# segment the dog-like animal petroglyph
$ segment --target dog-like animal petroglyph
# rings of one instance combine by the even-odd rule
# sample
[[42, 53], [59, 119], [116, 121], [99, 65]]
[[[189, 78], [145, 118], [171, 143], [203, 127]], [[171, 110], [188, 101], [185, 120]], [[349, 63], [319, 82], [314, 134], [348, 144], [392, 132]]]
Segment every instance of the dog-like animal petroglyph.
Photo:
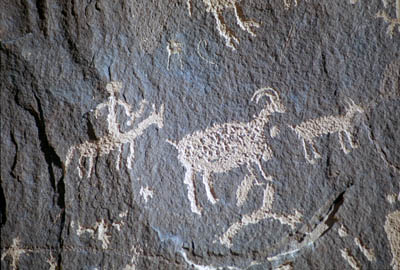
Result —
[[[247, 32], [252, 36], [256, 36], [252, 29], [252, 27], [256, 28], [260, 27], [260, 24], [256, 22], [251, 20], [247, 20], [243, 18], [243, 12], [237, 0], [202, 0], [206, 7], [206, 11], [213, 14], [216, 22], [216, 26], [219, 33], [225, 40], [227, 46], [234, 50], [236, 49], [234, 42], [239, 45], [239, 40], [227, 26], [225, 22], [222, 14], [225, 9], [233, 9], [237, 23], [241, 29]], [[187, 0], [187, 5], [190, 17], [192, 13], [192, 0]]]
[[103, 109], [107, 109], [107, 117], [108, 131], [106, 135], [97, 140], [87, 141], [81, 144], [73, 146], [69, 149], [66, 159], [65, 168], [68, 168], [75, 152], [79, 152], [78, 172], [81, 179], [83, 176], [85, 166], [83, 162], [86, 158], [88, 163], [88, 168], [86, 171], [86, 177], [90, 179], [93, 168], [93, 161], [95, 157], [100, 156], [107, 155], [112, 151], [117, 150], [119, 154], [116, 160], [116, 168], [119, 170], [122, 152], [122, 148], [125, 144], [129, 144], [129, 154], [127, 160], [127, 165], [128, 169], [131, 169], [134, 158], [134, 143], [137, 137], [143, 134], [144, 131], [152, 125], [157, 125], [159, 129], [163, 127], [163, 113], [164, 109], [163, 104], [157, 114], [153, 104], [153, 110], [148, 117], [141, 122], [135, 127], [126, 132], [120, 132], [120, 124], [118, 120], [117, 113], [118, 106], [120, 105], [130, 120], [126, 122], [128, 126], [132, 125], [143, 113], [147, 103], [145, 100], [142, 102], [138, 111], [133, 112], [131, 106], [117, 97], [122, 86], [121, 82], [112, 82], [107, 84], [106, 88], [110, 95], [107, 101], [98, 105], [95, 111], [95, 117], [97, 118]]
[[[288, 126], [292, 128], [301, 140], [306, 160], [312, 164], [315, 163], [316, 159], [321, 158], [320, 154], [315, 150], [313, 139], [321, 136], [329, 134], [338, 133], [340, 145], [344, 153], [347, 154], [351, 151], [346, 148], [343, 138], [343, 132], [348, 139], [351, 148], [356, 148], [357, 146], [353, 141], [352, 135], [354, 127], [353, 123], [353, 119], [357, 113], [362, 113], [364, 112], [363, 108], [357, 105], [350, 99], [349, 99], [347, 111], [345, 115], [333, 116], [327, 116], [319, 118], [306, 121], [296, 126]], [[308, 152], [306, 146], [306, 142], [309, 144], [312, 150], [312, 157]]]
[[262, 205], [259, 209], [252, 213], [247, 215], [244, 215], [241, 220], [231, 225], [223, 235], [219, 239], [220, 243], [228, 247], [229, 248], [233, 246], [232, 242], [235, 235], [244, 227], [251, 224], [256, 224], [260, 222], [265, 219], [271, 218], [277, 220], [283, 224], [289, 225], [293, 230], [297, 223], [301, 223], [302, 214], [296, 210], [294, 215], [289, 215], [277, 214], [272, 212], [272, 204], [274, 200], [274, 195], [275, 191], [271, 184], [267, 184], [265, 191], [264, 189], [263, 201]]
[[188, 198], [191, 204], [191, 211], [201, 215], [201, 209], [197, 204], [197, 200], [195, 192], [194, 178], [196, 172], [202, 172], [203, 176], [203, 183], [205, 187], [208, 200], [212, 203], [216, 203], [216, 199], [212, 189], [210, 179], [211, 173], [220, 173], [227, 172], [235, 168], [245, 165], [249, 166], [253, 163], [257, 164], [264, 178], [269, 179], [262, 170], [261, 164], [261, 160], [267, 161], [272, 158], [272, 152], [266, 141], [263, 128], [269, 120], [269, 116], [273, 113], [281, 113], [285, 112], [285, 107], [281, 102], [279, 96], [275, 90], [269, 87], [260, 89], [255, 92], [251, 100], [256, 100], [257, 104], [261, 97], [265, 96], [269, 97], [270, 101], [251, 122], [236, 122], [217, 125], [207, 129], [198, 131], [186, 136], [177, 143], [166, 140], [178, 150], [178, 158], [186, 170], [184, 179], [184, 183], [187, 187], [188, 191]]

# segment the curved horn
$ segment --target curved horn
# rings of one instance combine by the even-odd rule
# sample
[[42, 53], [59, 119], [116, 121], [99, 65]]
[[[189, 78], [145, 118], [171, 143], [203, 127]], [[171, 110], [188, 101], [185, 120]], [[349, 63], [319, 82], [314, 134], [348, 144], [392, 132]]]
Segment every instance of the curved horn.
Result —
[[[251, 99], [252, 102], [255, 98], [256, 99], [256, 103], [258, 103], [260, 98], [264, 96], [265, 95], [269, 96], [271, 99], [271, 101], [274, 95], [276, 99], [279, 99], [279, 95], [277, 93], [273, 88], [269, 87], [265, 87], [256, 91], [253, 95]], [[272, 94], [271, 94], [267, 92], [272, 92]]]

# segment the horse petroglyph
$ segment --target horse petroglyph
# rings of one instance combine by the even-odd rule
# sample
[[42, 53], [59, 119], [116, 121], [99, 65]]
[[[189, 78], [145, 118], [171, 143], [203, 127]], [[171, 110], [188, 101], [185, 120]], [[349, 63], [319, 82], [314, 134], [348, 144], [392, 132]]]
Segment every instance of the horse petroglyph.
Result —
[[184, 179], [184, 183], [187, 187], [188, 191], [188, 196], [191, 206], [191, 211], [197, 214], [201, 215], [201, 209], [197, 204], [197, 199], [195, 193], [194, 177], [196, 172], [203, 172], [203, 183], [205, 187], [208, 200], [212, 203], [216, 203], [216, 198], [211, 185], [210, 178], [211, 173], [221, 173], [226, 172], [246, 164], [250, 169], [251, 163], [257, 164], [263, 176], [266, 180], [271, 178], [266, 176], [261, 167], [261, 160], [267, 161], [272, 158], [272, 152], [270, 148], [266, 143], [263, 129], [271, 114], [276, 112], [283, 113], [285, 109], [276, 91], [271, 88], [262, 88], [255, 92], [251, 100], [255, 99], [257, 103], [261, 97], [268, 96], [271, 100], [251, 122], [236, 122], [217, 125], [207, 129], [198, 131], [186, 136], [176, 143], [166, 140], [178, 150], [178, 158], [186, 170]]
[[110, 95], [107, 101], [98, 105], [95, 110], [95, 116], [97, 119], [103, 109], [107, 109], [108, 116], [107, 114], [108, 133], [104, 136], [96, 140], [88, 141], [70, 148], [66, 157], [65, 168], [67, 169], [73, 157], [75, 151], [80, 154], [78, 165], [78, 169], [79, 177], [82, 179], [85, 167], [82, 159], [87, 158], [88, 168], [86, 171], [86, 177], [90, 178], [93, 168], [93, 161], [95, 157], [100, 156], [107, 155], [112, 151], [117, 150], [119, 154], [116, 160], [116, 167], [118, 171], [121, 165], [122, 148], [126, 143], [129, 147], [129, 154], [127, 160], [127, 165], [128, 169], [132, 169], [132, 164], [134, 160], [134, 145], [136, 138], [143, 134], [143, 132], [153, 124], [161, 128], [163, 127], [163, 117], [164, 105], [161, 106], [159, 113], [156, 113], [154, 104], [152, 107], [152, 111], [148, 117], [141, 122], [135, 127], [126, 132], [120, 132], [120, 124], [117, 118], [117, 109], [120, 106], [128, 117], [127, 125], [130, 126], [135, 122], [135, 120], [141, 117], [145, 109], [146, 101], [142, 101], [138, 111], [133, 112], [131, 106], [117, 97], [122, 86], [121, 82], [111, 82], [107, 84], [106, 88]]
[[[395, 4], [396, 18], [392, 18], [383, 10], [379, 11], [376, 15], [377, 18], [381, 18], [387, 23], [389, 23], [389, 25], [387, 29], [387, 33], [392, 39], [396, 26], [398, 26], [398, 31], [400, 34], [400, 0], [395, 0]], [[385, 0], [383, 2], [385, 9], [388, 5], [388, 2]]]
[[[347, 154], [351, 151], [346, 148], [343, 138], [343, 132], [348, 139], [351, 148], [355, 148], [358, 146], [353, 143], [352, 133], [354, 128], [353, 123], [354, 118], [357, 113], [363, 113], [364, 111], [361, 107], [357, 105], [350, 99], [349, 99], [347, 111], [345, 115], [333, 116], [327, 116], [319, 118], [306, 121], [296, 126], [288, 126], [292, 128], [301, 140], [306, 160], [312, 164], [315, 163], [315, 160], [321, 158], [320, 154], [315, 150], [313, 139], [320, 136], [329, 134], [338, 133], [340, 146], [345, 154]], [[312, 157], [308, 152], [306, 146], [306, 142], [310, 145], [312, 152]]]
[[[226, 44], [229, 47], [233, 50], [236, 50], [235, 46], [233, 42], [239, 44], [239, 40], [227, 26], [225, 22], [222, 14], [225, 9], [233, 9], [236, 19], [236, 21], [240, 28], [248, 33], [253, 36], [256, 36], [251, 27], [259, 28], [260, 24], [254, 21], [250, 20], [245, 20], [243, 17], [243, 12], [237, 0], [203, 0], [204, 5], [206, 5], [206, 11], [212, 13], [216, 21], [216, 26], [218, 31], [221, 36], [225, 38]], [[187, 5], [190, 17], [192, 12], [192, 0], [187, 0]]]
[[264, 192], [262, 205], [259, 209], [252, 213], [248, 215], [244, 215], [241, 220], [237, 222], [230, 226], [226, 232], [219, 238], [220, 243], [228, 247], [229, 248], [233, 246], [232, 242], [235, 235], [244, 227], [250, 224], [256, 224], [265, 219], [271, 218], [279, 221], [280, 223], [288, 225], [294, 230], [296, 223], [301, 223], [302, 216], [296, 209], [294, 215], [289, 215], [277, 214], [272, 212], [272, 204], [274, 200], [274, 195], [275, 191], [273, 187], [268, 183]]

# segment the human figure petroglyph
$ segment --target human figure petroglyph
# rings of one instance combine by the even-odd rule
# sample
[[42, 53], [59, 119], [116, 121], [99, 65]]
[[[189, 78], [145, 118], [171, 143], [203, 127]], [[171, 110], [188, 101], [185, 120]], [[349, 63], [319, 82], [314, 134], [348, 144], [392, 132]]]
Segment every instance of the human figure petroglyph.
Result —
[[[396, 18], [391, 18], [388, 13], [387, 13], [383, 10], [379, 11], [376, 15], [377, 18], [381, 18], [387, 23], [389, 23], [389, 25], [387, 29], [387, 33], [392, 39], [396, 26], [398, 26], [398, 31], [400, 34], [400, 0], [395, 0], [395, 4]], [[388, 2], [386, 0], [383, 2], [385, 9], [388, 5]]]
[[293, 230], [297, 223], [301, 223], [302, 215], [296, 209], [294, 215], [289, 215], [277, 214], [272, 212], [272, 204], [274, 200], [274, 195], [275, 191], [271, 184], [267, 184], [267, 185], [264, 191], [262, 205], [259, 209], [252, 213], [247, 215], [244, 215], [241, 220], [231, 225], [223, 235], [219, 239], [220, 243], [228, 247], [229, 248], [233, 246], [232, 242], [235, 235], [246, 226], [252, 224], [256, 224], [266, 219], [271, 218], [277, 220], [281, 223], [290, 226]]
[[[256, 36], [252, 29], [252, 27], [256, 28], [260, 27], [260, 24], [256, 22], [251, 20], [247, 20], [243, 18], [243, 12], [237, 0], [202, 0], [206, 7], [206, 11], [212, 13], [215, 19], [217, 29], [220, 35], [225, 38], [226, 44], [229, 47], [233, 50], [235, 50], [235, 46], [233, 42], [239, 44], [239, 40], [227, 26], [225, 22], [222, 14], [225, 9], [233, 9], [237, 23], [241, 29], [247, 32], [252, 36]], [[189, 14], [191, 17], [192, 9], [192, 0], [187, 0], [187, 5]]]
[[[358, 113], [363, 113], [364, 111], [361, 107], [357, 105], [350, 99], [349, 99], [347, 111], [345, 115], [333, 116], [327, 116], [319, 118], [306, 121], [296, 126], [288, 126], [292, 128], [301, 140], [306, 160], [312, 164], [315, 163], [315, 160], [321, 158], [320, 154], [316, 151], [313, 140], [318, 137], [329, 134], [338, 133], [340, 146], [345, 154], [349, 154], [350, 150], [346, 148], [343, 138], [343, 132], [348, 139], [351, 148], [355, 148], [358, 146], [353, 142], [352, 133], [354, 128], [353, 123], [354, 116]], [[309, 144], [312, 150], [312, 157], [308, 152], [306, 146], [306, 142]]]
[[[98, 222], [96, 222], [94, 226], [88, 227], [81, 226], [81, 225], [78, 220], [76, 226], [74, 221], [71, 222], [71, 228], [75, 229], [78, 236], [80, 236], [83, 234], [88, 233], [93, 238], [96, 234], [97, 235], [96, 239], [101, 241], [102, 243], [102, 248], [104, 249], [108, 249], [111, 240], [111, 236], [110, 229], [112, 227], [116, 228], [119, 232], [121, 230], [121, 226], [124, 226], [125, 224], [123, 220], [118, 222], [107, 223], [104, 219], [102, 219]], [[119, 215], [120, 218], [126, 217], [126, 212], [124, 212]]]
[[271, 114], [276, 112], [281, 113], [285, 112], [285, 106], [281, 103], [278, 93], [273, 89], [268, 87], [257, 90], [254, 94], [251, 100], [256, 100], [257, 104], [261, 97], [265, 96], [269, 97], [270, 101], [251, 122], [236, 122], [217, 125], [207, 129], [198, 131], [186, 136], [177, 143], [169, 141], [178, 151], [178, 158], [186, 170], [184, 179], [184, 183], [187, 187], [188, 191], [188, 197], [191, 204], [191, 211], [197, 214], [201, 215], [201, 211], [196, 199], [194, 180], [196, 172], [202, 172], [203, 176], [203, 183], [205, 187], [208, 200], [215, 205], [217, 200], [211, 186], [210, 177], [212, 173], [221, 173], [226, 172], [244, 165], [250, 167], [252, 163], [257, 164], [265, 180], [272, 179], [266, 176], [262, 169], [261, 160], [267, 161], [272, 158], [272, 151], [266, 142], [263, 128], [269, 120]]
[[122, 152], [122, 148], [126, 143], [129, 147], [129, 152], [127, 160], [127, 167], [131, 170], [134, 159], [134, 143], [137, 137], [143, 134], [144, 131], [152, 125], [157, 125], [159, 129], [163, 127], [163, 115], [164, 107], [162, 104], [158, 114], [153, 103], [152, 111], [148, 117], [142, 121], [135, 127], [126, 132], [121, 132], [117, 114], [117, 110], [120, 105], [128, 117], [127, 125], [131, 126], [137, 119], [141, 117], [145, 109], [146, 101], [142, 101], [138, 110], [134, 112], [129, 104], [121, 100], [117, 96], [123, 85], [119, 82], [111, 82], [107, 84], [106, 88], [110, 95], [107, 101], [98, 105], [95, 110], [95, 116], [97, 119], [103, 109], [107, 109], [107, 121], [108, 129], [106, 135], [96, 140], [88, 141], [70, 148], [66, 157], [65, 168], [68, 168], [75, 152], [79, 153], [78, 169], [79, 177], [82, 178], [84, 169], [83, 159], [87, 159], [88, 167], [86, 174], [87, 179], [91, 177], [93, 166], [93, 159], [98, 156], [108, 155], [111, 151], [118, 150], [118, 155], [116, 161], [116, 168], [119, 170]]
[[31, 251], [31, 250], [24, 249], [20, 247], [20, 239], [17, 237], [13, 239], [13, 243], [4, 253], [2, 250], [1, 259], [2, 260], [6, 259], [5, 258], [5, 257], [10, 256], [11, 258], [11, 268], [15, 270], [16, 269], [18, 269], [18, 263], [21, 256], [21, 255]]

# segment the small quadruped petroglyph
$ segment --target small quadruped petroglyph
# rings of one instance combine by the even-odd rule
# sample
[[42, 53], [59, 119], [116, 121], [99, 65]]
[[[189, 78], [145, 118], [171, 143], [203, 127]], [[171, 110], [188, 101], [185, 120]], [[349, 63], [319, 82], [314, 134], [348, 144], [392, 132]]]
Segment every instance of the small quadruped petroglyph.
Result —
[[137, 137], [143, 134], [143, 132], [153, 124], [161, 128], [163, 127], [163, 115], [164, 107], [162, 104], [158, 114], [153, 104], [152, 111], [148, 117], [136, 125], [136, 127], [124, 132], [120, 132], [120, 123], [117, 116], [117, 110], [119, 106], [123, 109], [129, 120], [126, 122], [128, 126], [134, 125], [136, 119], [140, 118], [144, 112], [147, 103], [145, 99], [141, 103], [138, 111], [132, 111], [131, 105], [118, 98], [119, 92], [122, 87], [122, 83], [118, 82], [111, 82], [105, 87], [110, 95], [107, 101], [98, 105], [95, 110], [95, 117], [98, 118], [102, 110], [107, 109], [107, 121], [108, 127], [107, 134], [97, 140], [89, 141], [71, 147], [68, 152], [65, 163], [65, 169], [67, 169], [72, 160], [75, 151], [79, 153], [78, 171], [80, 179], [83, 177], [85, 166], [82, 159], [86, 158], [88, 163], [88, 168], [86, 171], [86, 177], [90, 178], [93, 168], [93, 159], [98, 156], [108, 155], [111, 151], [118, 150], [118, 156], [115, 163], [118, 171], [121, 164], [122, 148], [126, 143], [129, 147], [129, 154], [127, 160], [127, 167], [131, 170], [134, 157], [134, 143]]
[[271, 184], [267, 184], [267, 185], [264, 191], [262, 206], [257, 210], [250, 214], [244, 215], [242, 216], [241, 220], [231, 225], [221, 237], [219, 237], [219, 242], [229, 248], [233, 247], [233, 239], [238, 232], [246, 226], [252, 224], [256, 224], [260, 222], [265, 219], [271, 218], [272, 219], [278, 220], [281, 224], [285, 224], [289, 226], [294, 229], [297, 223], [302, 223], [302, 217], [301, 213], [296, 210], [294, 215], [289, 214], [287, 215], [281, 214], [277, 214], [272, 211], [272, 206], [274, 199], [274, 195], [275, 191]]
[[[217, 29], [220, 35], [225, 38], [227, 46], [234, 50], [235, 50], [235, 46], [233, 42], [239, 44], [239, 40], [227, 26], [225, 22], [222, 14], [225, 9], [233, 9], [237, 23], [241, 29], [247, 32], [253, 36], [256, 36], [251, 27], [257, 28], [261, 25], [255, 21], [249, 20], [245, 20], [243, 17], [243, 13], [242, 9], [239, 4], [239, 0], [202, 0], [206, 7], [206, 11], [212, 13], [215, 19]], [[192, 13], [192, 0], [187, 0], [187, 5], [190, 17]]]
[[[347, 154], [351, 151], [346, 148], [343, 138], [343, 133], [345, 134], [352, 149], [358, 147], [353, 141], [352, 135], [354, 127], [354, 123], [353, 120], [357, 113], [362, 113], [364, 112], [363, 108], [357, 105], [350, 99], [346, 102], [348, 103], [348, 108], [345, 115], [331, 116], [327, 116], [306, 121], [296, 126], [290, 126], [295, 132], [301, 140], [306, 160], [312, 164], [318, 159], [321, 158], [320, 154], [315, 150], [313, 139], [327, 134], [338, 133], [339, 141], [341, 147], [344, 153]], [[312, 151], [312, 155], [309, 154], [306, 147], [306, 141], [310, 146]]]
[[268, 87], [257, 90], [254, 94], [251, 100], [255, 100], [258, 104], [260, 98], [264, 96], [269, 97], [270, 101], [251, 122], [235, 122], [216, 125], [205, 130], [200, 130], [186, 136], [177, 143], [166, 140], [178, 150], [178, 159], [186, 169], [184, 180], [188, 190], [188, 198], [190, 202], [192, 212], [201, 215], [201, 209], [198, 205], [195, 190], [194, 180], [196, 172], [202, 172], [203, 176], [203, 182], [208, 200], [214, 204], [217, 200], [213, 191], [210, 179], [211, 173], [223, 173], [244, 165], [250, 167], [253, 162], [258, 166], [263, 176], [267, 180], [272, 179], [266, 176], [262, 169], [261, 160], [267, 161], [272, 158], [272, 152], [266, 141], [264, 133], [264, 127], [269, 120], [269, 116], [273, 113], [282, 113], [286, 110], [277, 93], [274, 89]]

